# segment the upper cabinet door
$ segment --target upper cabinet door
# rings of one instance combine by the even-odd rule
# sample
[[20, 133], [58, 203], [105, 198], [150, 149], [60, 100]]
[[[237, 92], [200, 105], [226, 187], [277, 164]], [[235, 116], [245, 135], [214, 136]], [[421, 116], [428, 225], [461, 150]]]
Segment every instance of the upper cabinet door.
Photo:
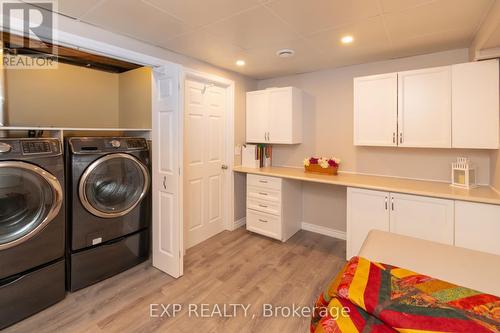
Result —
[[453, 148], [460, 148], [499, 149], [499, 59], [492, 60], [452, 65], [452, 92], [453, 104], [452, 108], [453, 126]]
[[397, 134], [397, 72], [387, 74], [356, 78], [354, 80], [354, 144], [360, 146], [397, 146], [396, 136]]
[[268, 92], [265, 90], [249, 92], [246, 95], [246, 142], [262, 143], [267, 141], [268, 123], [269, 97]]
[[452, 121], [451, 92], [451, 66], [450, 66], [402, 72], [398, 73], [398, 127], [399, 131], [398, 138], [399, 146], [410, 147], [451, 148], [451, 125]]
[[302, 123], [301, 119], [302, 115], [302, 95], [297, 88], [289, 87], [283, 88], [269, 89], [269, 113], [268, 136], [268, 143], [287, 144], [291, 144], [300, 143], [302, 138]]

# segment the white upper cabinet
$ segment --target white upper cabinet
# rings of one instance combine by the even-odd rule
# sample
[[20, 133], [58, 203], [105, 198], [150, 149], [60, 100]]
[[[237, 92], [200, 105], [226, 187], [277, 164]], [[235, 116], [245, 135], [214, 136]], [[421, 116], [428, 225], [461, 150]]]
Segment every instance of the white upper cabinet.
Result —
[[397, 132], [397, 73], [388, 73], [390, 74], [377, 75], [358, 78], [354, 78], [354, 144], [360, 146], [397, 146], [396, 138]]
[[296, 144], [302, 142], [302, 124], [303, 102], [303, 94], [301, 90], [293, 87], [286, 87], [284, 88], [274, 88], [258, 91], [248, 92], [247, 97], [246, 120], [246, 141], [256, 143]]
[[246, 142], [264, 142], [267, 138], [267, 116], [269, 101], [269, 94], [265, 91], [255, 91], [251, 92], [248, 92], [246, 96]]
[[355, 78], [354, 83], [354, 144], [360, 146], [393, 146], [427, 148], [458, 148], [481, 149], [498, 149], [500, 145], [499, 76], [499, 59], [468, 63], [447, 66]]
[[451, 148], [452, 105], [451, 94], [451, 66], [433, 68], [402, 72], [398, 73], [398, 142], [399, 146], [408, 147]]
[[452, 143], [454, 148], [468, 148], [499, 149], [499, 143], [499, 59], [452, 65], [452, 96], [453, 134]]

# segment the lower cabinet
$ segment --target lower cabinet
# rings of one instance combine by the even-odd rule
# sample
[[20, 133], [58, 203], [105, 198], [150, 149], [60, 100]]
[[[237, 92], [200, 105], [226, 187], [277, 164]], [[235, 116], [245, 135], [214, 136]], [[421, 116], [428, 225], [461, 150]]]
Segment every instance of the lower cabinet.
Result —
[[454, 244], [454, 201], [426, 197], [352, 188], [348, 188], [347, 195], [347, 249], [346, 253], [347, 259], [357, 255], [369, 231], [374, 229], [392, 232], [417, 238], [448, 244]]
[[500, 255], [500, 206], [494, 205], [468, 202], [456, 201], [455, 206], [455, 245], [461, 247], [468, 248], [474, 250]]
[[247, 174], [247, 211], [246, 224], [247, 230], [285, 242], [288, 239], [301, 229], [302, 215], [302, 199], [301, 182], [273, 177]]
[[450, 200], [403, 194], [395, 193], [391, 193], [390, 227], [390, 231], [395, 233], [450, 245], [454, 244], [454, 201]]
[[347, 242], [346, 253], [347, 259], [357, 255], [366, 237], [370, 230], [375, 229], [385, 231], [389, 231], [390, 223], [390, 213], [388, 208], [389, 202], [389, 193], [384, 192], [352, 188], [347, 188]]

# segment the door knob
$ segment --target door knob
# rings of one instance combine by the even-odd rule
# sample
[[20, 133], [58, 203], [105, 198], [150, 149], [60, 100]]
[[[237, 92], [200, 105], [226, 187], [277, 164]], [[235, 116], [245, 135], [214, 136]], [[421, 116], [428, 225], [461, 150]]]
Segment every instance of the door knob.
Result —
[[221, 167], [222, 170], [227, 170], [228, 169], [228, 165], [224, 164], [222, 164]]

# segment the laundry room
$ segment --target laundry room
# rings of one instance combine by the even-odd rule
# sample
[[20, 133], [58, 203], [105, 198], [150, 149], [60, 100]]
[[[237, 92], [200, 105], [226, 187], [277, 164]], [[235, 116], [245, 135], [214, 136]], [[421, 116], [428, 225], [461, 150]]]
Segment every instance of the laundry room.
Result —
[[[151, 245], [151, 159], [150, 148], [151, 136], [152, 72], [150, 67], [68, 47], [56, 45], [40, 45], [36, 40], [12, 36], [4, 33], [0, 90], [2, 98], [0, 116], [0, 330], [9, 325], [63, 300], [67, 294], [95, 284], [149, 259]], [[36, 301], [21, 301], [34, 296]]]

